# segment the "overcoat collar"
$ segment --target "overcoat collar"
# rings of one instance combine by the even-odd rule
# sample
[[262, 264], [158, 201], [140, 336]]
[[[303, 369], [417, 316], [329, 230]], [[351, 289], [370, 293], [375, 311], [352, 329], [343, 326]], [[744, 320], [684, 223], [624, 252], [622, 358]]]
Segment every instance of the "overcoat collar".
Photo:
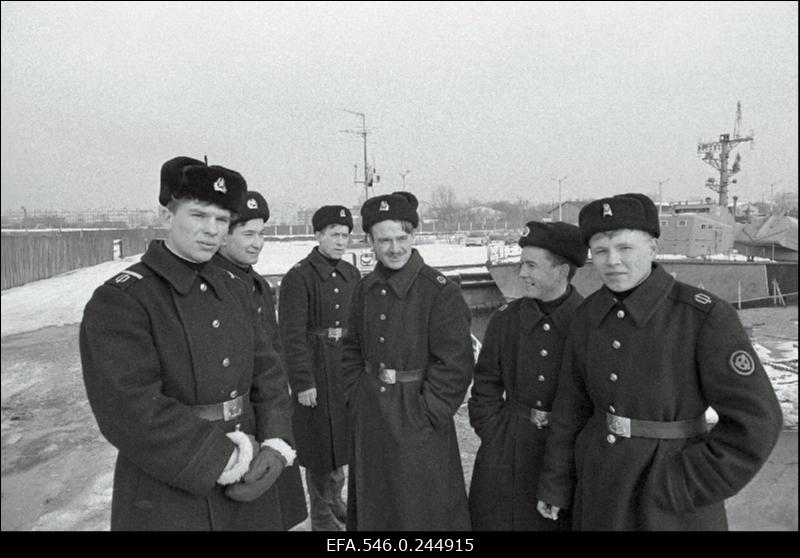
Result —
[[416, 249], [412, 248], [412, 254], [405, 266], [394, 274], [387, 280], [382, 275], [377, 269], [373, 271], [364, 279], [365, 283], [364, 287], [366, 292], [376, 283], [387, 283], [399, 298], [404, 299], [424, 265], [424, 260]]
[[549, 316], [541, 312], [539, 306], [534, 299], [526, 298], [522, 300], [520, 308], [520, 326], [524, 333], [532, 333], [539, 323], [544, 319], [548, 317], [555, 327], [564, 335], [567, 333], [573, 313], [583, 300], [583, 298], [571, 284], [567, 288], [571, 290], [567, 297]]
[[342, 259], [337, 260], [335, 265], [331, 265], [328, 259], [321, 254], [318, 246], [313, 248], [311, 252], [308, 256], [308, 260], [324, 282], [332, 279], [332, 271], [339, 271], [338, 275], [346, 281], [349, 281], [347, 274], [342, 272]]
[[169, 251], [163, 240], [154, 240], [150, 244], [146, 252], [142, 257], [141, 261], [170, 284], [175, 291], [184, 296], [190, 292], [197, 278], [201, 277], [211, 288], [217, 298], [221, 298], [220, 293], [220, 276], [214, 273], [212, 265], [206, 265], [201, 271], [196, 271], [178, 261], [173, 253]]
[[248, 265], [247, 268], [243, 268], [232, 262], [217, 252], [213, 257], [212, 262], [227, 271], [244, 280], [246, 284], [253, 283], [259, 292], [263, 292], [263, 286], [256, 276], [257, 274], [253, 269], [251, 265]]
[[603, 285], [591, 302], [588, 310], [594, 327], [598, 327], [612, 308], [619, 305], [626, 310], [638, 327], [644, 327], [670, 292], [676, 280], [657, 263], [653, 263], [650, 276], [622, 301], [618, 301], [613, 292]]

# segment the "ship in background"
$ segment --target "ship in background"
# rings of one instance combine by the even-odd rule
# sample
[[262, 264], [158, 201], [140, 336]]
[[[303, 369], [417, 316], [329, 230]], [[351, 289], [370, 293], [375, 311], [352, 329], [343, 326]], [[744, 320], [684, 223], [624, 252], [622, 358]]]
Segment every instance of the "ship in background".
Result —
[[[719, 178], [709, 178], [705, 185], [718, 194], [718, 199], [707, 198], [701, 202], [689, 202], [666, 205], [659, 203], [661, 233], [659, 263], [678, 280], [705, 289], [741, 308], [791, 303], [797, 304], [798, 281], [797, 266], [798, 243], [797, 238], [797, 218], [777, 215], [745, 224], [737, 223], [734, 217], [738, 198], [734, 195], [732, 211], [728, 205], [729, 185], [737, 183], [734, 177], [741, 169], [741, 157], [738, 153], [730, 165], [731, 152], [741, 143], [753, 141], [753, 134], [741, 136], [741, 106], [739, 102], [733, 134], [721, 134], [718, 141], [698, 143], [697, 153], [702, 160], [719, 171]], [[518, 257], [510, 256], [501, 246], [488, 246], [487, 269], [506, 301], [523, 296], [524, 288], [518, 276]], [[599, 276], [595, 273], [590, 259], [576, 275], [572, 282], [584, 297], [603, 286]], [[577, 225], [577, 211], [572, 218]]]

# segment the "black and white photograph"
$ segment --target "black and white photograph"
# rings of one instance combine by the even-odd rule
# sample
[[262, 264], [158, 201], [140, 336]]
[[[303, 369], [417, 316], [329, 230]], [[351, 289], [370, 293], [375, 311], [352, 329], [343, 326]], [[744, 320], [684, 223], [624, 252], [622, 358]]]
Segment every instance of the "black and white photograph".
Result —
[[571, 532], [798, 531], [798, 2], [789, 1], [438, 2], [2, 1], [0, 183], [2, 198], [2, 526], [4, 532], [198, 531], [307, 532], [283, 537], [319, 551], [479, 552], [507, 544], [488, 532], [525, 534], [520, 544], [569, 544]]

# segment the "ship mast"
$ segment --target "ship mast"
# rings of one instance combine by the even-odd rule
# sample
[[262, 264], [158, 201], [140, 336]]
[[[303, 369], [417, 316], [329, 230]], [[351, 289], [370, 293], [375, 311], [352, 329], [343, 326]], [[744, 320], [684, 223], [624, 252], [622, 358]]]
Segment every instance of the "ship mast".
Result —
[[736, 179], [730, 180], [732, 176], [740, 171], [740, 154], [736, 155], [733, 165], [729, 169], [728, 162], [729, 156], [733, 149], [740, 143], [753, 141], [753, 131], [746, 137], [740, 137], [741, 117], [741, 103], [737, 101], [737, 110], [733, 138], [728, 134], [721, 134], [718, 142], [698, 142], [697, 155], [705, 162], [719, 171], [720, 175], [718, 184], [715, 178], [709, 178], [706, 182], [706, 186], [719, 194], [718, 204], [727, 208], [729, 183], [735, 183]]

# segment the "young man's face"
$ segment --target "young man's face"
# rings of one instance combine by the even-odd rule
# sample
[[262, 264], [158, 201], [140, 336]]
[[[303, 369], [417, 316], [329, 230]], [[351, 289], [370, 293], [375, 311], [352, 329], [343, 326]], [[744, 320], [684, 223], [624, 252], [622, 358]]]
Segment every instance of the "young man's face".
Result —
[[371, 226], [371, 236], [373, 248], [377, 258], [383, 265], [390, 269], [397, 270], [403, 268], [410, 258], [412, 253], [412, 248], [415, 235], [413, 231], [409, 232], [405, 231], [401, 222], [394, 220], [383, 220]]
[[228, 260], [241, 267], [247, 267], [257, 263], [264, 243], [261, 233], [264, 226], [264, 219], [260, 218], [255, 218], [242, 223], [235, 225], [233, 231], [226, 235], [220, 248], [220, 254]]
[[316, 239], [319, 243], [319, 251], [326, 257], [337, 260], [341, 258], [346, 250], [350, 235], [350, 230], [346, 225], [336, 224], [326, 226], [322, 231], [315, 232]]
[[213, 204], [196, 200], [179, 200], [174, 207], [174, 212], [170, 211], [166, 213], [165, 227], [167, 231], [166, 244], [179, 256], [189, 261], [199, 263], [209, 261], [220, 247], [223, 238], [227, 232], [230, 220], [230, 211]]
[[554, 300], [564, 294], [567, 284], [566, 278], [569, 271], [569, 266], [564, 264], [558, 265], [553, 264], [546, 249], [532, 246], [524, 246], [521, 252], [519, 275], [525, 286], [525, 297], [538, 299], [544, 301]]
[[608, 233], [596, 233], [590, 240], [591, 257], [594, 267], [604, 284], [612, 291], [621, 292], [631, 289], [643, 281], [649, 274], [651, 270], [651, 265], [657, 253], [657, 241], [647, 233], [639, 230], [622, 229]]

